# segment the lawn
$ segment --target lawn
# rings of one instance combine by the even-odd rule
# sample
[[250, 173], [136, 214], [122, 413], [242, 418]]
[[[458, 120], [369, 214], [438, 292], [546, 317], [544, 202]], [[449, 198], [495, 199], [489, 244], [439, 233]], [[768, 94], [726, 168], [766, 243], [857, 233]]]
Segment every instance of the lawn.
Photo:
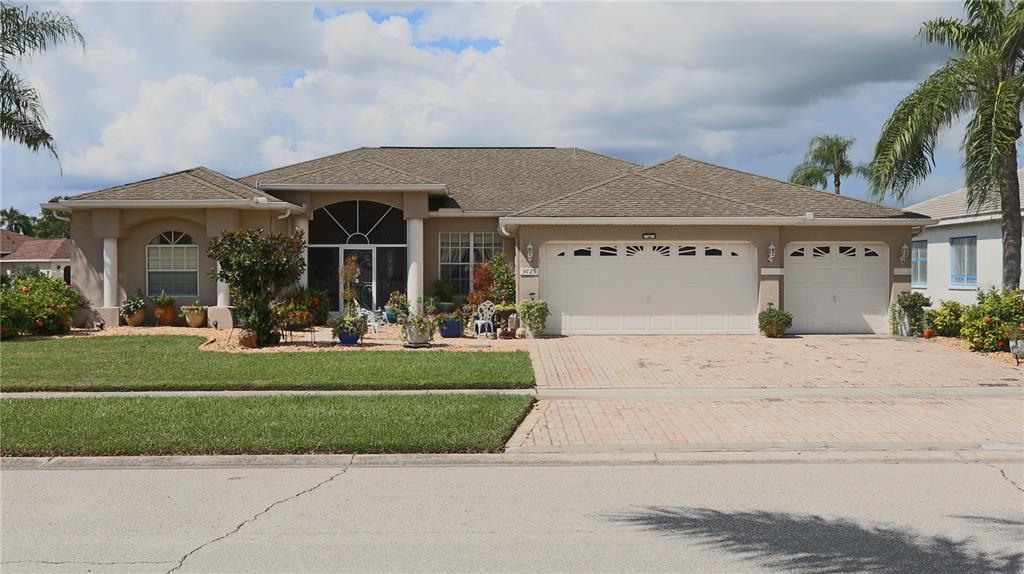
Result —
[[37, 340], [13, 340], [0, 343], [0, 390], [5, 392], [30, 391], [215, 390], [272, 389], [401, 389], [530, 388], [535, 382], [528, 352], [380, 351], [229, 353], [197, 350], [204, 338], [191, 336], [155, 336], [100, 336]]
[[534, 397], [519, 395], [441, 395], [194, 397], [129, 397], [30, 399], [0, 399], [0, 454], [6, 456], [262, 454], [306, 453], [412, 453], [499, 452], [532, 403]]

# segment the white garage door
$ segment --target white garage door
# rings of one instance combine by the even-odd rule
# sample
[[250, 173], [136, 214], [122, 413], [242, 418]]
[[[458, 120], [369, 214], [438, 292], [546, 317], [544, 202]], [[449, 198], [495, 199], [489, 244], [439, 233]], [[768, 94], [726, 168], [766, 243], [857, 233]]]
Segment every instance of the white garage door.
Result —
[[785, 251], [784, 300], [786, 309], [794, 316], [792, 333], [885, 333], [889, 298], [888, 254], [883, 243], [839, 243], [819, 242], [788, 244]]
[[575, 334], [617, 333], [621, 334], [737, 332], [748, 333], [756, 330], [756, 255], [750, 243], [638, 242], [634, 243], [567, 243], [546, 245], [541, 275], [541, 296], [548, 301], [551, 313], [547, 326], [548, 333]]

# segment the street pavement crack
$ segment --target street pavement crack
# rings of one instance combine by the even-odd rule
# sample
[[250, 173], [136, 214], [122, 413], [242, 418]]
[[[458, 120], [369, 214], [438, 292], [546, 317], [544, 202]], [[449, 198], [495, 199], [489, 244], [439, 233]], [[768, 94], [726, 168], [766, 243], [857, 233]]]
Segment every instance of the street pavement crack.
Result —
[[1018, 490], [1024, 493], [1024, 488], [1017, 484], [1014, 480], [1009, 477], [1003, 469], [991, 463], [987, 463], [986, 465], [999, 471], [1003, 478], [1012, 485]]
[[170, 574], [181, 569], [189, 558], [199, 551], [211, 545], [224, 540], [232, 536], [241, 530], [245, 526], [254, 522], [277, 506], [303, 496], [331, 482], [348, 471], [350, 467], [346, 467], [342, 470], [306, 489], [278, 500], [274, 502], [261, 511], [243, 521], [230, 531], [222, 535], [208, 541], [194, 548], [179, 559], [174, 567], [168, 570], [166, 574]]
[[172, 560], [160, 561], [66, 561], [44, 560], [14, 560], [10, 561], [2, 561], [0, 564], [32, 564], [55, 565], [95, 565], [99, 566], [114, 565], [132, 565], [155, 564], [171, 564], [176, 562]]

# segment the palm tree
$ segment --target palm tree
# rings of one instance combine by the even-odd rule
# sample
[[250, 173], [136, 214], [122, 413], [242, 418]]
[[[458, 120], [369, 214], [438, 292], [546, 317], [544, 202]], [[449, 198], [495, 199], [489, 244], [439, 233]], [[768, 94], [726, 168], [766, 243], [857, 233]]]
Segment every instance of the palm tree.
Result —
[[870, 179], [871, 192], [879, 201], [887, 195], [903, 200], [910, 189], [928, 177], [934, 164], [934, 151], [940, 132], [962, 116], [972, 114], [961, 145], [962, 161], [969, 207], [978, 208], [1000, 201], [1003, 252], [1002, 281], [1004, 288], [1019, 288], [1021, 273], [1021, 227], [1020, 192], [1017, 177], [1017, 143], [1021, 136], [1021, 108], [1024, 86], [1024, 2], [1017, 0], [966, 0], [966, 19], [936, 18], [923, 23], [918, 35], [924, 41], [948, 46], [954, 50], [953, 56], [902, 100], [884, 125], [875, 151]]
[[855, 138], [848, 138], [838, 135], [825, 135], [812, 138], [804, 162], [797, 166], [790, 175], [790, 182], [810, 187], [819, 186], [823, 189], [827, 189], [829, 178], [833, 181], [835, 195], [840, 195], [841, 179], [854, 174], [867, 177], [869, 170], [867, 165], [852, 163], [848, 157], [849, 150], [855, 142]]
[[7, 230], [26, 235], [31, 235], [33, 226], [32, 217], [25, 214], [14, 208], [7, 208], [0, 210], [0, 226]]
[[46, 129], [44, 123], [45, 112], [42, 106], [39, 93], [9, 68], [10, 64], [25, 57], [44, 52], [51, 46], [72, 43], [81, 44], [84, 50], [85, 42], [73, 19], [56, 11], [29, 11], [27, 7], [19, 8], [7, 2], [0, 2], [0, 70], [0, 126], [3, 138], [25, 146], [34, 152], [44, 147], [57, 159], [56, 144], [53, 137]]

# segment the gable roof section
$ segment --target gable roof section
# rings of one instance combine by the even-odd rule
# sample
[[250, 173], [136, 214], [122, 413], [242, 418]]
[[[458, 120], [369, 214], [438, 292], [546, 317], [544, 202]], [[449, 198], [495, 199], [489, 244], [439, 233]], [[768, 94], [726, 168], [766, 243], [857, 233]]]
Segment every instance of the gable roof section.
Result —
[[73, 196], [64, 201], [72, 203], [76, 201], [246, 201], [254, 200], [281, 203], [279, 199], [229, 177], [204, 167], [193, 168], [131, 183]]
[[72, 240], [67, 238], [49, 239], [40, 239], [27, 236], [16, 250], [3, 258], [3, 262], [30, 261], [70, 260]]
[[[966, 188], [960, 189], [908, 206], [908, 210], [924, 214], [937, 219], [951, 219], [996, 214], [1000, 213], [999, 199], [994, 197], [992, 201], [978, 207], [969, 209], [967, 200], [968, 196]], [[1017, 171], [1018, 184], [1024, 188], [1024, 169]], [[1021, 194], [1021, 209], [1024, 213], [1024, 194]]]
[[14, 253], [26, 240], [31, 239], [27, 236], [7, 230], [0, 230], [0, 256], [7, 254]]
[[263, 184], [321, 185], [335, 184], [342, 185], [354, 185], [358, 184], [375, 185], [405, 185], [434, 184], [438, 183], [377, 162], [364, 159], [357, 159], [352, 161], [345, 161], [290, 175], [278, 180], [259, 182]]
[[[350, 166], [370, 177], [394, 177], [391, 181], [380, 180], [385, 184], [433, 183], [446, 185], [450, 196], [462, 209], [470, 211], [512, 211], [621, 175], [643, 169], [639, 164], [576, 148], [394, 147], [368, 148], [364, 147], [337, 154], [247, 176], [239, 179], [250, 185], [315, 182], [321, 184], [372, 183], [372, 181], [356, 181], [360, 175], [346, 173], [346, 166]], [[399, 178], [395, 173], [414, 179]]]

